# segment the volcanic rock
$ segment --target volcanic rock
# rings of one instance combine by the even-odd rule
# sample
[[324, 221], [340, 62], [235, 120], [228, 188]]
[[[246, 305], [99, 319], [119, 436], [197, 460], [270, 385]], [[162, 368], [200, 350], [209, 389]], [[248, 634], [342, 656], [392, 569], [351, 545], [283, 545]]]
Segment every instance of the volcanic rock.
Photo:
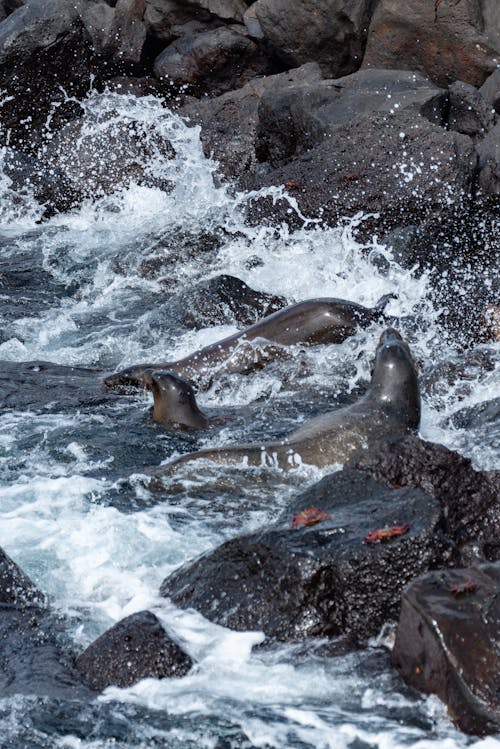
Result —
[[291, 68], [313, 61], [319, 63], [326, 76], [337, 77], [353, 72], [360, 67], [366, 42], [367, 31], [374, 5], [373, 0], [352, 0], [348, 4], [342, 0], [297, 0], [292, 4], [286, 0], [256, 0], [255, 12], [264, 38], [279, 57]]
[[170, 44], [155, 60], [154, 71], [156, 77], [167, 80], [176, 88], [186, 87], [193, 94], [209, 93], [216, 94], [240, 87], [256, 75], [266, 72], [267, 64], [254, 41], [249, 39], [243, 27], [234, 28], [222, 27], [216, 29], [185, 36]]
[[500, 564], [488, 564], [444, 572], [432, 572], [414, 581], [403, 594], [400, 617], [393, 654], [393, 662], [400, 670], [404, 680], [420, 691], [437, 695], [447, 706], [451, 717], [464, 732], [476, 735], [496, 733], [500, 730], [500, 698], [498, 684], [500, 661], [498, 646], [500, 626]]
[[[260, 629], [272, 640], [297, 641], [309, 636], [330, 637], [345, 635], [358, 642], [376, 634], [384, 622], [398, 615], [402, 587], [417, 574], [444, 562], [447, 556], [447, 543], [439, 532], [440, 510], [437, 502], [420, 490], [388, 489], [357, 471], [345, 470], [327, 477], [293, 501], [277, 523], [265, 530], [235, 538], [177, 571], [163, 582], [160, 592], [182, 607], [193, 607], [209, 619], [230, 628], [239, 630]], [[367, 543], [365, 538], [372, 530], [408, 524], [409, 528], [385, 543]], [[318, 508], [325, 518], [316, 524], [292, 526], [292, 519], [306, 508]]]
[[76, 660], [75, 664], [85, 681], [92, 689], [101, 690], [111, 685], [126, 687], [146, 678], [181, 677], [189, 671], [192, 665], [192, 660], [167, 634], [156, 616], [148, 611], [143, 611], [125, 618], [108, 630], [89, 646]]
[[408, 0], [404, 4], [397, 0], [380, 0], [374, 13], [368, 35], [363, 67], [381, 68], [398, 68], [420, 71], [440, 85], [445, 85], [460, 79], [475, 86], [480, 86], [497, 65], [500, 54], [500, 6], [497, 0], [471, 0], [463, 2]]
[[417, 437], [409, 436], [397, 442], [386, 442], [379, 451], [368, 452], [350, 461], [349, 465], [356, 469], [366, 471], [377, 480], [392, 486], [418, 487], [439, 501], [442, 507], [445, 530], [459, 548], [463, 548], [466, 561], [472, 545], [477, 548], [477, 557], [482, 558], [482, 546], [487, 542], [500, 539], [500, 472], [492, 473], [478, 471], [473, 468], [470, 460], [443, 446], [421, 440]]

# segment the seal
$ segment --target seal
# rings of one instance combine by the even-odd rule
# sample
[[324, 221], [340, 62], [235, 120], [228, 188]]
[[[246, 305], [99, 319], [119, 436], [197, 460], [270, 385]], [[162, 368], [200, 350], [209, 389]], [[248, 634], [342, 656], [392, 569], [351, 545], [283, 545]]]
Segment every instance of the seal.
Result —
[[193, 388], [184, 380], [174, 373], [163, 371], [154, 371], [145, 375], [153, 395], [154, 402], [152, 415], [154, 421], [164, 426], [180, 426], [197, 429], [207, 429], [214, 421], [201, 411], [197, 404]]
[[247, 444], [218, 449], [206, 449], [182, 456], [165, 465], [149, 471], [150, 475], [157, 476], [169, 474], [175, 465], [204, 458], [223, 464], [242, 464], [277, 467], [287, 470], [306, 462], [321, 467], [335, 463], [343, 463], [354, 454], [373, 448], [383, 440], [398, 438], [418, 429], [421, 409], [417, 371], [409, 347], [396, 329], [388, 328], [382, 333], [376, 351], [370, 386], [366, 394], [354, 404], [316, 417], [291, 433], [285, 439], [262, 444]]
[[217, 374], [247, 372], [264, 366], [266, 362], [286, 355], [285, 346], [299, 343], [309, 345], [339, 343], [355, 333], [359, 327], [367, 327], [371, 322], [383, 319], [383, 310], [393, 295], [384, 295], [372, 309], [349, 301], [332, 298], [324, 298], [308, 300], [289, 306], [270, 315], [241, 331], [207, 346], [180, 360], [153, 364], [138, 364], [106, 377], [104, 382], [107, 387], [131, 386], [136, 387], [149, 387], [147, 374], [152, 370], [163, 370], [173, 372], [199, 388], [208, 387]]

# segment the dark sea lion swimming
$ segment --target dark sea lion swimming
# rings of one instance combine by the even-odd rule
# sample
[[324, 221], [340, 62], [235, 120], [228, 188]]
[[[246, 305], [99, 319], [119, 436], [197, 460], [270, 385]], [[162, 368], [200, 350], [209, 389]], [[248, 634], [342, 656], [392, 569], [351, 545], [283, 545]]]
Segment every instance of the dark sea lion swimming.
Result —
[[223, 464], [267, 465], [288, 469], [303, 463], [323, 466], [338, 462], [343, 463], [355, 453], [371, 448], [387, 438], [398, 438], [418, 429], [420, 418], [420, 398], [417, 372], [409, 347], [396, 330], [389, 328], [382, 333], [377, 348], [370, 386], [366, 394], [354, 404], [319, 416], [309, 421], [282, 440], [261, 444], [250, 444], [217, 449], [207, 449], [185, 455], [149, 473], [158, 476], [167, 474], [178, 464], [204, 458]]
[[153, 410], [153, 420], [164, 426], [177, 425], [197, 429], [204, 429], [209, 427], [213, 420], [201, 411], [197, 404], [193, 388], [184, 380], [174, 373], [163, 371], [153, 371], [147, 377], [149, 386], [153, 394], [154, 401]]
[[153, 369], [173, 372], [199, 387], [208, 386], [216, 373], [241, 373], [261, 367], [267, 361], [275, 359], [280, 354], [280, 347], [298, 343], [309, 344], [339, 343], [354, 334], [356, 330], [382, 318], [384, 308], [393, 295], [384, 295], [373, 309], [345, 300], [330, 298], [306, 300], [273, 313], [242, 331], [207, 346], [182, 359], [171, 362], [135, 365], [107, 377], [104, 381], [108, 387], [125, 386], [148, 387], [147, 373]]

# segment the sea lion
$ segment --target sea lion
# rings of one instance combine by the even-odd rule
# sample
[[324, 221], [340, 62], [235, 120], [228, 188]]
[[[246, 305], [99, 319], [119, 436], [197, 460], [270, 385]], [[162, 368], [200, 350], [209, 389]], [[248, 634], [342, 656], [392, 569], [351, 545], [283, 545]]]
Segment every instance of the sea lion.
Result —
[[[261, 367], [266, 361], [274, 359], [284, 350], [280, 347], [298, 343], [306, 344], [339, 343], [355, 333], [357, 327], [366, 327], [373, 321], [383, 318], [384, 309], [393, 294], [382, 296], [374, 308], [367, 308], [356, 303], [334, 298], [313, 299], [294, 304], [265, 317], [256, 323], [241, 331], [207, 346], [180, 360], [153, 364], [141, 364], [130, 367], [105, 378], [104, 382], [107, 387], [123, 386], [148, 387], [147, 372], [153, 369], [173, 372], [199, 387], [208, 386], [216, 373], [241, 373]], [[259, 345], [258, 339], [265, 339]]]
[[197, 429], [206, 429], [215, 421], [200, 410], [197, 404], [193, 388], [188, 383], [173, 372], [155, 371], [146, 374], [146, 378], [153, 395], [154, 403], [152, 416], [154, 421], [164, 426], [174, 425]]
[[204, 458], [223, 464], [269, 465], [287, 469], [294, 467], [303, 462], [322, 467], [336, 462], [343, 463], [355, 453], [369, 449], [387, 438], [398, 438], [418, 429], [420, 418], [420, 395], [416, 369], [409, 347], [395, 328], [388, 328], [382, 333], [377, 347], [370, 386], [366, 394], [354, 404], [319, 416], [309, 421], [282, 440], [261, 444], [250, 444], [218, 449], [207, 449], [185, 455], [149, 472], [156, 476], [167, 474], [178, 464]]

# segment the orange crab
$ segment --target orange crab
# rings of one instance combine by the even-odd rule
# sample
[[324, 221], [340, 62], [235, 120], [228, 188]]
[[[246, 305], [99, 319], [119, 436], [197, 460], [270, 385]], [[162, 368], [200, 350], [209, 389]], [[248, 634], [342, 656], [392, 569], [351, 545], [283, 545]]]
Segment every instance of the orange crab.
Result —
[[467, 578], [462, 584], [458, 583], [454, 583], [449, 580], [447, 582], [447, 590], [456, 598], [460, 597], [465, 594], [472, 593], [476, 591], [478, 586], [471, 578]]
[[406, 534], [409, 530], [409, 524], [402, 524], [404, 525], [392, 526], [370, 531], [364, 538], [365, 543], [375, 543], [386, 542], [392, 539]]
[[313, 507], [305, 509], [293, 517], [292, 522], [292, 528], [298, 528], [302, 526], [307, 526], [314, 525], [327, 519], [331, 518], [331, 515], [321, 509]]

